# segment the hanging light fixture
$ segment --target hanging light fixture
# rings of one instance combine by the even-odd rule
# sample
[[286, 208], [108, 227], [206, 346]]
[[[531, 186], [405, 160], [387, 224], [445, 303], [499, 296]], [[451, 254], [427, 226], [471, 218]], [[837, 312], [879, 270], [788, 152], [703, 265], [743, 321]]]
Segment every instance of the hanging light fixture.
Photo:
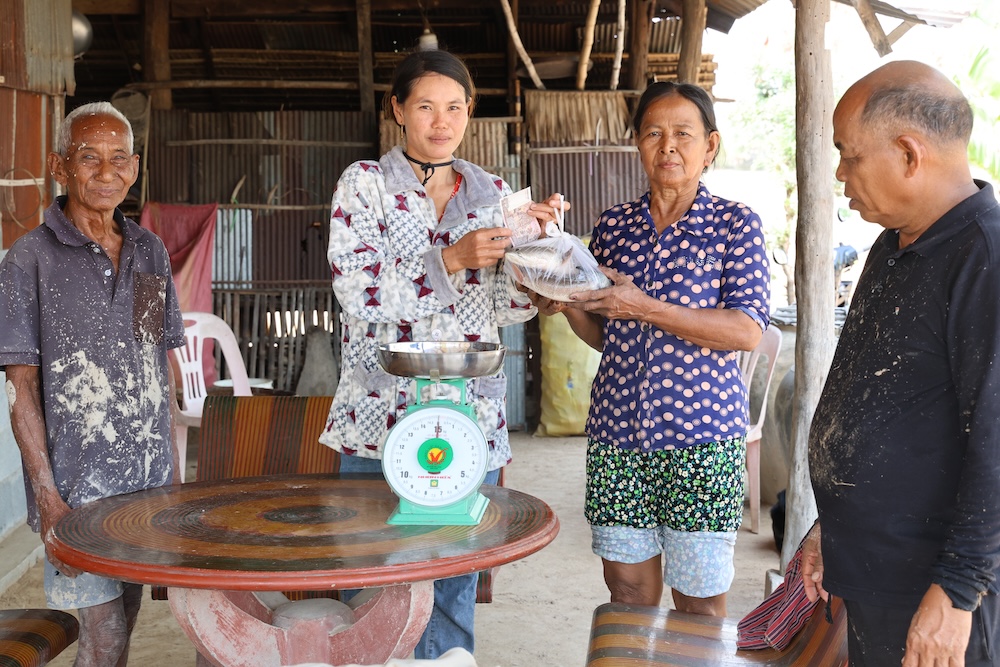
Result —
[[438, 40], [436, 34], [432, 31], [431, 26], [425, 12], [421, 0], [417, 1], [424, 27], [423, 32], [418, 41], [418, 50], [423, 51], [438, 50]]
[[72, 12], [72, 19], [71, 30], [73, 42], [74, 58], [79, 58], [91, 47], [93, 40], [93, 28], [91, 23], [87, 17], [79, 11], [74, 9]]

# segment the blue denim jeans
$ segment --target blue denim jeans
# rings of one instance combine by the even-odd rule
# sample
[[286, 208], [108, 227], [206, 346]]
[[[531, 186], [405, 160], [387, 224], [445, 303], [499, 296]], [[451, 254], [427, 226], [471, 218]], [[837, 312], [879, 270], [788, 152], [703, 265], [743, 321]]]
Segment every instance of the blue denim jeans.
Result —
[[[434, 605], [427, 626], [414, 651], [415, 659], [435, 659], [452, 648], [461, 647], [474, 654], [474, 615], [478, 573], [434, 581]], [[340, 473], [382, 473], [381, 460], [341, 455]], [[488, 471], [484, 484], [497, 484], [500, 470]], [[353, 591], [342, 591], [342, 599], [347, 600], [353, 595]]]

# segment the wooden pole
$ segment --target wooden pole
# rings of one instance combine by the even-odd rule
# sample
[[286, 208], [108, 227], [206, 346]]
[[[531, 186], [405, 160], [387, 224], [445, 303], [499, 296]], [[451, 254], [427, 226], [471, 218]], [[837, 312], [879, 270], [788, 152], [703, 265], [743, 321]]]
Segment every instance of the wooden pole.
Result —
[[618, 0], [618, 11], [616, 31], [615, 52], [611, 73], [610, 90], [617, 90], [619, 80], [624, 46], [626, 26], [626, 0]]
[[707, 14], [706, 0], [683, 0], [682, 4], [683, 10], [681, 29], [681, 38], [680, 57], [677, 74], [678, 82], [698, 84], [701, 63], [703, 35], [706, 28]]
[[592, 0], [586, 20], [577, 72], [576, 86], [577, 90], [584, 90], [587, 76], [589, 62], [594, 40], [594, 36], [596, 23], [600, 6], [600, 0]]
[[[144, 77], [147, 81], [156, 82], [171, 81], [171, 70], [169, 44], [170, 0], [146, 0], [144, 7], [144, 38], [143, 49]], [[166, 87], [152, 90], [150, 104], [153, 110], [168, 110], [172, 108], [172, 91]]]
[[373, 66], [373, 53], [371, 23], [371, 0], [357, 0], [356, 4], [357, 12], [358, 60], [358, 74], [360, 106], [361, 111], [371, 122], [375, 122], [374, 79]]
[[518, 32], [516, 23], [513, 16], [510, 4], [508, 0], [501, 0], [502, 5], [507, 23], [510, 36], [519, 55], [529, 75], [538, 90], [546, 89], [538, 75], [531, 59], [523, 45]]
[[834, 348], [834, 291], [832, 263], [832, 224], [833, 216], [832, 121], [833, 101], [831, 60], [825, 45], [825, 33], [830, 14], [830, 0], [798, 0], [795, 29], [796, 121], [796, 148], [798, 199], [795, 276], [798, 293], [792, 440], [792, 451], [786, 507], [786, 523], [781, 562], [783, 571], [817, 515], [808, 467], [808, 438], [810, 426], [831, 361]]
[[628, 85], [631, 90], [645, 90], [647, 83], [648, 54], [653, 13], [657, 4], [654, 0], [633, 0], [629, 26], [629, 72]]

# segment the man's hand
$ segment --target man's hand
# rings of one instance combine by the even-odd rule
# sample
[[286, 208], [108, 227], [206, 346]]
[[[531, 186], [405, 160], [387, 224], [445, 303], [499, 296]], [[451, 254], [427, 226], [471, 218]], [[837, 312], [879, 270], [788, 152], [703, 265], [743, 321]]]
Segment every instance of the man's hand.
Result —
[[818, 521], [807, 534], [803, 542], [801, 564], [801, 574], [806, 594], [809, 601], [814, 602], [818, 599], [829, 600], [829, 593], [822, 587], [823, 575], [823, 560], [821, 550], [821, 530]]
[[42, 541], [45, 547], [47, 560], [64, 576], [74, 577], [83, 572], [67, 565], [55, 557], [50, 549], [54, 536], [54, 526], [58, 524], [61, 519], [71, 512], [71, 508], [60, 499], [46, 501], [44, 510], [40, 503], [39, 508]]
[[902, 667], [962, 667], [965, 663], [965, 655], [971, 632], [972, 612], [954, 608], [950, 599], [944, 590], [938, 584], [932, 584], [922, 600], [913, 618], [907, 635], [905, 652]]

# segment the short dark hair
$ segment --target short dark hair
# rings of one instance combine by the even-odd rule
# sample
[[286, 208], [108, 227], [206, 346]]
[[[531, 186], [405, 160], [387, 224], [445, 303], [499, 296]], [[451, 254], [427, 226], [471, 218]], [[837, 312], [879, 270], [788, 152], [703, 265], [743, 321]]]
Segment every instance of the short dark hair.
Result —
[[415, 83], [420, 78], [429, 74], [439, 74], [455, 80], [464, 90], [471, 114], [475, 103], [476, 91], [470, 72], [462, 60], [450, 52], [435, 49], [424, 51], [414, 51], [404, 58], [394, 69], [390, 91], [383, 97], [383, 112], [386, 119], [394, 120], [391, 102], [392, 97], [396, 97], [398, 103], [403, 104], [410, 94]]
[[905, 84], [877, 89], [867, 100], [861, 115], [861, 121], [866, 125], [882, 129], [897, 129], [903, 126], [917, 127], [932, 137], [944, 142], [960, 141], [967, 144], [970, 140], [973, 123], [973, 112], [966, 98], [961, 95], [947, 95], [917, 84]]
[[[674, 95], [682, 97], [692, 102], [699, 110], [705, 130], [708, 135], [714, 132], [719, 133], [712, 99], [704, 89], [696, 85], [688, 83], [679, 83], [672, 81], [651, 83], [645, 90], [638, 101], [632, 120], [632, 126], [635, 137], [638, 138], [643, 117], [650, 106], [657, 100]], [[717, 149], [713, 162], [719, 153]]]

